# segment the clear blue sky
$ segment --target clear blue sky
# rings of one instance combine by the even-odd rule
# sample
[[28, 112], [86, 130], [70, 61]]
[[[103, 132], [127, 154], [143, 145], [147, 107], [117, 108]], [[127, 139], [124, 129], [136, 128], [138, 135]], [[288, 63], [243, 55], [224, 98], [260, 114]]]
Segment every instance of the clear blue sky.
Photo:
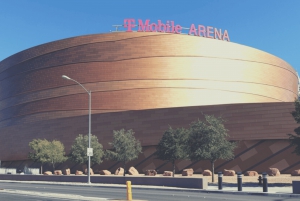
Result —
[[158, 18], [163, 21], [172, 20], [177, 24], [188, 27], [193, 23], [196, 25], [201, 24], [207, 26], [211, 26], [228, 30], [231, 41], [237, 43], [253, 47], [270, 53], [283, 59], [289, 63], [300, 73], [300, 0], [181, 0], [151, 0], [147, 1], [135, 0], [39, 0], [0, 0], [0, 61], [11, 55], [28, 48], [41, 44], [52, 41], [70, 37], [89, 34], [106, 33], [114, 28], [110, 25], [123, 23], [124, 18], [144, 19], [149, 19], [157, 22]]

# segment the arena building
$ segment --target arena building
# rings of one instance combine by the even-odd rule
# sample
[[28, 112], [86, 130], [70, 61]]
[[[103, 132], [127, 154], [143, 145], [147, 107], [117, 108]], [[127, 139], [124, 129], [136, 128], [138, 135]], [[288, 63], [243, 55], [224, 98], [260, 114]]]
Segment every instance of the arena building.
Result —
[[[142, 143], [143, 150], [138, 159], [128, 163], [128, 167], [133, 165], [141, 172], [147, 169], [172, 170], [171, 164], [157, 159], [153, 154], [160, 139], [169, 126], [188, 128], [190, 123], [198, 118], [203, 119], [202, 113], [222, 116], [226, 121], [225, 126], [229, 130], [230, 140], [239, 141], [239, 146], [235, 151], [235, 159], [228, 161], [218, 160], [215, 165], [217, 171], [231, 169], [244, 172], [250, 170], [262, 172], [271, 167], [277, 167], [283, 174], [300, 167], [299, 157], [291, 154], [293, 150], [288, 141], [287, 133], [292, 133], [297, 126], [291, 114], [294, 109], [294, 101], [298, 96], [298, 77], [296, 71], [286, 62], [281, 59], [263, 51], [228, 41], [190, 35], [156, 32], [116, 32], [75, 37], [43, 44], [23, 51], [9, 57], [0, 62], [0, 158], [2, 166], [21, 168], [26, 165], [31, 167], [40, 165], [28, 160], [29, 142], [37, 138], [52, 140], [56, 139], [61, 141], [68, 152], [76, 136], [88, 133], [88, 94], [79, 86], [73, 82], [62, 79], [61, 75], [66, 75], [76, 80], [92, 91], [92, 134], [96, 135], [106, 150], [110, 148], [108, 142], [112, 142], [113, 130], [123, 129], [134, 129], [136, 138]], [[211, 167], [208, 161], [195, 162], [184, 160], [176, 164], [176, 172], [192, 167], [197, 173]], [[121, 165], [116, 162], [106, 161], [99, 165], [94, 165], [92, 169], [107, 169], [113, 171]], [[79, 165], [68, 162], [57, 167], [58, 169], [68, 166], [75, 170]]]

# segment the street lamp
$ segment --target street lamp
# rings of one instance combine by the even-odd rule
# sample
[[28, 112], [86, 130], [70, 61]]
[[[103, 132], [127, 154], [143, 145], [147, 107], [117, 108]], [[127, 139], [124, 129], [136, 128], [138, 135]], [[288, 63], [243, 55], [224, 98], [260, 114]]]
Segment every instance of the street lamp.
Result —
[[90, 181], [90, 158], [93, 154], [93, 152], [91, 148], [91, 91], [89, 91], [81, 84], [77, 81], [65, 75], [62, 75], [62, 78], [67, 80], [71, 80], [77, 83], [78, 84], [88, 93], [89, 97], [89, 126], [88, 143], [88, 147], [87, 151], [88, 159], [88, 184], [92, 183]]

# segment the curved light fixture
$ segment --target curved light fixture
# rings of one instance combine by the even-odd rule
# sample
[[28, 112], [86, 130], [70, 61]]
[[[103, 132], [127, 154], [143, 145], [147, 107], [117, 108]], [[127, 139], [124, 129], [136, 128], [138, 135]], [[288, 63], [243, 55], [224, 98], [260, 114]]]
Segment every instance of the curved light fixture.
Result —
[[62, 74], [62, 78], [65, 79], [71, 80], [71, 78], [67, 77], [69, 76], [63, 75]]

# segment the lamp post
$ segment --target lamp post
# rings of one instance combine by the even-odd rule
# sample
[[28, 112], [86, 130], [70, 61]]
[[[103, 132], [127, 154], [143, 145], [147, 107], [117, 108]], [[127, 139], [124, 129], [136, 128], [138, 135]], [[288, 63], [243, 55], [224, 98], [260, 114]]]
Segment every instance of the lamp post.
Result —
[[[91, 150], [91, 91], [89, 91], [81, 84], [77, 81], [65, 75], [62, 75], [62, 78], [67, 80], [71, 80], [77, 83], [78, 84], [88, 93], [89, 97], [89, 126], [88, 143], [88, 150]], [[92, 154], [87, 151], [88, 159], [88, 172], [87, 170], [88, 176], [88, 184], [92, 183], [90, 181], [90, 159], [92, 158], [90, 158]]]

